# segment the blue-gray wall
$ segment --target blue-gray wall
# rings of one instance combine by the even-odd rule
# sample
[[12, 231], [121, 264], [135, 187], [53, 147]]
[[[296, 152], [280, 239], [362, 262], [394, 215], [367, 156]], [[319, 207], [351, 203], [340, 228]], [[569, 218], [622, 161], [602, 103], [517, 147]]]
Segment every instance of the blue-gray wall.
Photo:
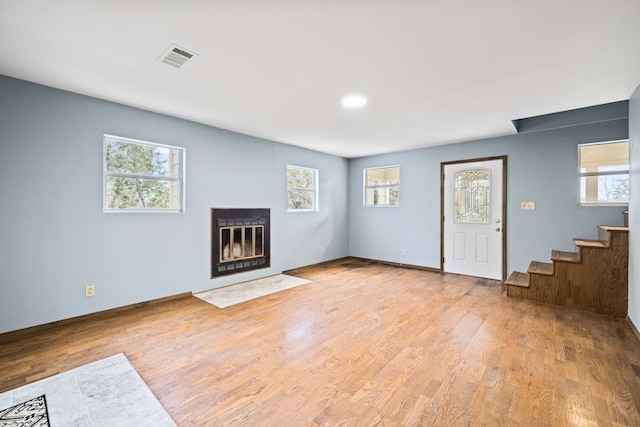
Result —
[[[113, 103], [0, 76], [0, 333], [116, 307], [191, 291], [199, 291], [278, 273], [284, 270], [348, 255], [347, 160], [337, 157], [230, 132]], [[186, 213], [180, 214], [103, 214], [102, 209], [102, 137], [104, 133], [186, 147]], [[209, 215], [211, 207], [271, 207], [272, 268], [210, 280]], [[286, 213], [286, 164], [291, 164], [320, 169], [320, 212]], [[84, 298], [85, 284], [96, 285], [96, 297]]]
[[[597, 123], [350, 160], [272, 142], [0, 76], [0, 333], [184, 292], [199, 291], [278, 273], [284, 270], [349, 255], [436, 268], [440, 266], [440, 162], [503, 155], [508, 155], [508, 270], [525, 270], [531, 260], [548, 260], [551, 249], [574, 250], [572, 237], [595, 238], [597, 224], [620, 224], [622, 208], [577, 207], [577, 144], [626, 138], [629, 131], [627, 118]], [[182, 214], [103, 214], [102, 209], [102, 137], [104, 133], [187, 147], [186, 212]], [[271, 207], [272, 220], [272, 268], [213, 280], [209, 279], [209, 209], [213, 207]], [[401, 206], [396, 208], [363, 208], [362, 168], [400, 164], [401, 168]], [[286, 164], [320, 169], [320, 213], [286, 213]], [[632, 101], [632, 139], [632, 179], [638, 180], [638, 156], [639, 96], [637, 90]], [[638, 275], [636, 266], [631, 293], [636, 308], [630, 310], [631, 317], [639, 324]], [[520, 201], [536, 201], [536, 211], [519, 211]], [[84, 285], [96, 284], [96, 297], [84, 298]]]
[[638, 86], [631, 98], [629, 104], [629, 124], [630, 146], [630, 189], [629, 220], [630, 229], [629, 268], [629, 307], [628, 316], [636, 327], [640, 329], [640, 86]]
[[[450, 145], [441, 146], [356, 159], [350, 161], [350, 227], [350, 255], [355, 256], [435, 268], [440, 268], [440, 162], [506, 155], [508, 167], [507, 180], [507, 274], [512, 270], [526, 271], [531, 260], [549, 261], [552, 249], [575, 251], [572, 238], [596, 238], [598, 224], [622, 225], [624, 208], [608, 207], [581, 207], [577, 205], [578, 180], [577, 175], [577, 144], [628, 138], [628, 121], [626, 117], [602, 122]], [[363, 168], [400, 164], [400, 207], [363, 207]], [[536, 201], [536, 211], [520, 211], [520, 201]], [[407, 249], [407, 255], [403, 257], [401, 249]]]

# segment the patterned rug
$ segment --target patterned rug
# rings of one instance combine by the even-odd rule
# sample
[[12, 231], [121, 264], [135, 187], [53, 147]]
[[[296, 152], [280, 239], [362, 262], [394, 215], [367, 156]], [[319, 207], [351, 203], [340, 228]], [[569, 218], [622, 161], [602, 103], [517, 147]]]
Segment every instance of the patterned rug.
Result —
[[250, 300], [309, 283], [312, 281], [282, 274], [272, 276], [229, 286], [215, 289], [194, 294], [194, 296], [220, 308], [224, 308]]
[[45, 394], [10, 407], [6, 409], [0, 410], [0, 427], [50, 427]]

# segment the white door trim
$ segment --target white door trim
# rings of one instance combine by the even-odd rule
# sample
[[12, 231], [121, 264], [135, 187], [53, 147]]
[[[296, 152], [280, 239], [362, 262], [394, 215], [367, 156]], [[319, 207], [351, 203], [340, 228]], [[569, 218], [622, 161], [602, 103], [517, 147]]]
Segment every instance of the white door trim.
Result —
[[444, 272], [445, 236], [444, 220], [445, 210], [445, 206], [444, 202], [445, 196], [445, 183], [444, 178], [445, 166], [456, 164], [472, 163], [495, 160], [502, 160], [502, 215], [501, 219], [502, 227], [501, 239], [502, 251], [501, 268], [502, 272], [501, 274], [503, 282], [506, 277], [507, 255], [506, 249], [507, 235], [507, 156], [496, 156], [494, 157], [480, 158], [446, 162], [441, 162], [441, 244], [440, 271]]

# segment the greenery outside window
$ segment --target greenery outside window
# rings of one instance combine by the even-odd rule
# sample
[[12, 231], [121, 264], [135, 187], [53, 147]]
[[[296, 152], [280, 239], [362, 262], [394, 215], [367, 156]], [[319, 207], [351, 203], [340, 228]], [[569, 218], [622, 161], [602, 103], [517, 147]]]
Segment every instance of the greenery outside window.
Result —
[[629, 149], [628, 140], [606, 142], [578, 145], [579, 173], [579, 204], [587, 206], [604, 205], [627, 205], [629, 201]]
[[365, 207], [380, 206], [399, 206], [400, 198], [400, 166], [388, 166], [386, 167], [370, 168], [364, 169], [365, 198], [364, 203]]
[[287, 208], [290, 212], [313, 211], [318, 211], [318, 170], [309, 168], [287, 165]]
[[185, 148], [166, 145], [109, 135], [103, 135], [104, 165], [103, 169], [104, 189], [103, 211], [108, 212], [184, 212], [184, 178]]

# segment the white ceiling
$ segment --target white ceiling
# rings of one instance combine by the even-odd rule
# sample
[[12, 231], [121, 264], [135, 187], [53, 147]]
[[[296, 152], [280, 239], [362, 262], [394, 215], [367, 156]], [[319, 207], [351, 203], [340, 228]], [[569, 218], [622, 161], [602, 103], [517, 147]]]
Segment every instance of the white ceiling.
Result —
[[[627, 99], [640, 82], [640, 0], [338, 0], [181, 0], [0, 0], [0, 74], [6, 75], [268, 139], [350, 158], [515, 133], [510, 120]], [[179, 70], [156, 61], [172, 43], [199, 54]], [[348, 111], [341, 107], [339, 98], [348, 93], [364, 93], [370, 101], [364, 110]]]

